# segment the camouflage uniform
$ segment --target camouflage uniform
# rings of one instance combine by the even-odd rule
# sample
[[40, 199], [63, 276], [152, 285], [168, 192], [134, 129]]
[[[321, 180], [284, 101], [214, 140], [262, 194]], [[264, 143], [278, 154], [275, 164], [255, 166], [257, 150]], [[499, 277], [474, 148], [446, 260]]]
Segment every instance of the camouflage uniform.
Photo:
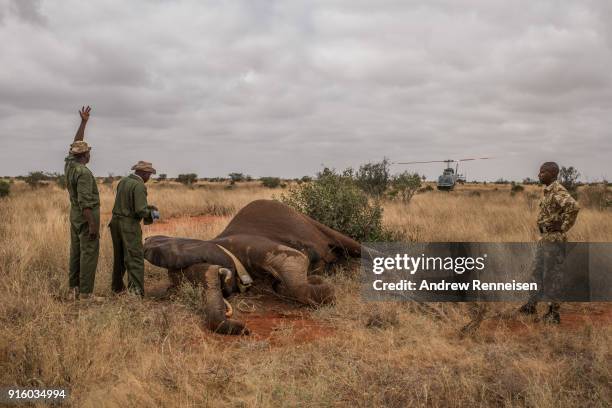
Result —
[[128, 289], [142, 296], [144, 295], [144, 254], [142, 240], [142, 233], [140, 221], [144, 219], [144, 224], [151, 224], [153, 221], [150, 207], [147, 203], [147, 190], [142, 178], [135, 174], [131, 174], [120, 181], [118, 185], [112, 218], [109, 225], [113, 244], [114, 260], [112, 282], [112, 290], [119, 293], [125, 289], [123, 278], [127, 267], [128, 277]]
[[[565, 243], [567, 239], [567, 233], [574, 224], [579, 211], [579, 207], [576, 201], [558, 181], [554, 182], [544, 188], [544, 195], [539, 204], [539, 213], [537, 219], [537, 223], [541, 236], [537, 245], [533, 274], [534, 278], [542, 289], [542, 283], [546, 283], [545, 294], [553, 299], [561, 293], [563, 277], [561, 276], [565, 255]], [[535, 306], [542, 292], [534, 294], [528, 303]], [[560, 306], [558, 302], [549, 303], [551, 311], [557, 312]]]
[[90, 208], [95, 222], [99, 224], [100, 220], [100, 200], [96, 181], [91, 171], [83, 164], [76, 161], [74, 154], [69, 154], [65, 160], [65, 175], [71, 204], [70, 217], [70, 223], [71, 241], [69, 267], [69, 287], [78, 288], [81, 294], [89, 294], [93, 292], [95, 276], [99, 253], [99, 236], [94, 240], [89, 240], [89, 225], [83, 214], [83, 209]]

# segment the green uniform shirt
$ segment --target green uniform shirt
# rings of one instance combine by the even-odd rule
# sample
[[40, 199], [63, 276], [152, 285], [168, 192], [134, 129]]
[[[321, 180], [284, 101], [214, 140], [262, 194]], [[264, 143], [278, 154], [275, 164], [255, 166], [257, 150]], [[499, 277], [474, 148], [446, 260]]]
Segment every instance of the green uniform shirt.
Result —
[[147, 190], [143, 180], [137, 174], [132, 174], [122, 178], [118, 185], [114, 207], [112, 212], [114, 216], [129, 218], [139, 220], [144, 219], [146, 223], [152, 223], [151, 211], [147, 202]]
[[538, 226], [543, 237], [550, 241], [561, 241], [565, 239], [565, 235], [574, 224], [580, 209], [577, 203], [569, 193], [558, 181], [555, 181], [544, 188], [544, 194], [542, 199], [539, 204], [539, 211], [537, 219]]
[[95, 178], [90, 170], [83, 164], [76, 161], [74, 155], [70, 155], [65, 158], [65, 175], [70, 198], [71, 205], [73, 209], [80, 209], [81, 211], [86, 208], [94, 209], [99, 208], [100, 204], [99, 192]]

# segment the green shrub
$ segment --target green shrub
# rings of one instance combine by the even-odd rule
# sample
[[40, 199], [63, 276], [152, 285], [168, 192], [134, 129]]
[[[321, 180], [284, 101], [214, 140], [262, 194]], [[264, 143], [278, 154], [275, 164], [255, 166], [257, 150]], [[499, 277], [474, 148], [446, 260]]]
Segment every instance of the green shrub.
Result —
[[515, 195], [517, 193], [524, 191], [524, 187], [522, 185], [518, 184], [513, 181], [511, 184], [511, 191], [510, 189], [511, 195]]
[[378, 200], [370, 200], [367, 195], [358, 187], [353, 177], [352, 170], [348, 170], [341, 174], [329, 169], [325, 168], [314, 181], [291, 187], [287, 193], [281, 196], [281, 201], [316, 220], [359, 241], [375, 241], [394, 240], [393, 234], [384, 229], [382, 222], [383, 209]]
[[0, 198], [8, 196], [10, 193], [10, 183], [3, 180], [0, 180]]
[[108, 173], [110, 174], [106, 177], [104, 177], [102, 182], [103, 184], [108, 186], [112, 186], [112, 185], [114, 181], [114, 177], [112, 173]]
[[361, 189], [369, 195], [375, 197], [380, 197], [385, 193], [391, 180], [389, 168], [390, 168], [390, 162], [385, 157], [381, 162], [375, 163], [368, 163], [361, 165], [358, 171], [356, 172], [355, 177], [357, 184]]
[[185, 185], [191, 185], [195, 182], [196, 182], [198, 178], [197, 174], [193, 173], [189, 173], [187, 174], [179, 174], [177, 178], [177, 181]]
[[245, 181], [246, 178], [244, 174], [243, 173], [233, 172], [234, 173], [230, 173], [229, 176], [231, 184], [235, 184], [236, 182], [240, 182]]
[[391, 189], [390, 194], [391, 196], [400, 200], [405, 203], [408, 203], [417, 191], [421, 185], [421, 177], [416, 173], [410, 173], [406, 171], [402, 173], [393, 177], [391, 181]]
[[42, 185], [42, 181], [47, 181], [50, 177], [41, 171], [36, 171], [34, 172], [30, 172], [25, 178], [25, 182], [32, 188], [37, 188], [41, 186]]
[[260, 180], [263, 186], [265, 187], [272, 188], [276, 188], [280, 186], [281, 186], [281, 179], [277, 177], [261, 177]]

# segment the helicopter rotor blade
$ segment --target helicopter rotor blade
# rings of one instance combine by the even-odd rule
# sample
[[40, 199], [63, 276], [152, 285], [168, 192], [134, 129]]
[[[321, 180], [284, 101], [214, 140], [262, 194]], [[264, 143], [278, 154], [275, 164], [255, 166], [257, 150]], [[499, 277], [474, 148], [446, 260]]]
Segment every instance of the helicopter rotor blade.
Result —
[[454, 160], [436, 160], [434, 161], [421, 161], [403, 162], [393, 162], [393, 164], [415, 164], [434, 163], [442, 163], [452, 161]]
[[455, 160], [460, 162], [462, 161], [466, 161], [479, 160], [492, 159], [495, 157], [482, 157], [478, 158], [471, 158]]
[[454, 160], [442, 160], [426, 161], [422, 161], [400, 162], [392, 162], [392, 164], [403, 164], [401, 165], [410, 164], [415, 164], [436, 163], [443, 163], [458, 162], [469, 161], [478, 160], [493, 159], [496, 157], [480, 157], [476, 158], [470, 158]]

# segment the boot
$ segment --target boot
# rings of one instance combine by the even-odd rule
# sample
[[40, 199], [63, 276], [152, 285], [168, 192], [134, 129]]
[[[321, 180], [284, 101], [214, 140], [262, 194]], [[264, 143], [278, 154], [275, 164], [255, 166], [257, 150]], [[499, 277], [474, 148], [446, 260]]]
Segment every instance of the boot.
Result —
[[543, 319], [544, 323], [551, 324], [560, 324], [560, 320], [559, 305], [554, 304], [550, 304], [548, 312], [543, 316]]

